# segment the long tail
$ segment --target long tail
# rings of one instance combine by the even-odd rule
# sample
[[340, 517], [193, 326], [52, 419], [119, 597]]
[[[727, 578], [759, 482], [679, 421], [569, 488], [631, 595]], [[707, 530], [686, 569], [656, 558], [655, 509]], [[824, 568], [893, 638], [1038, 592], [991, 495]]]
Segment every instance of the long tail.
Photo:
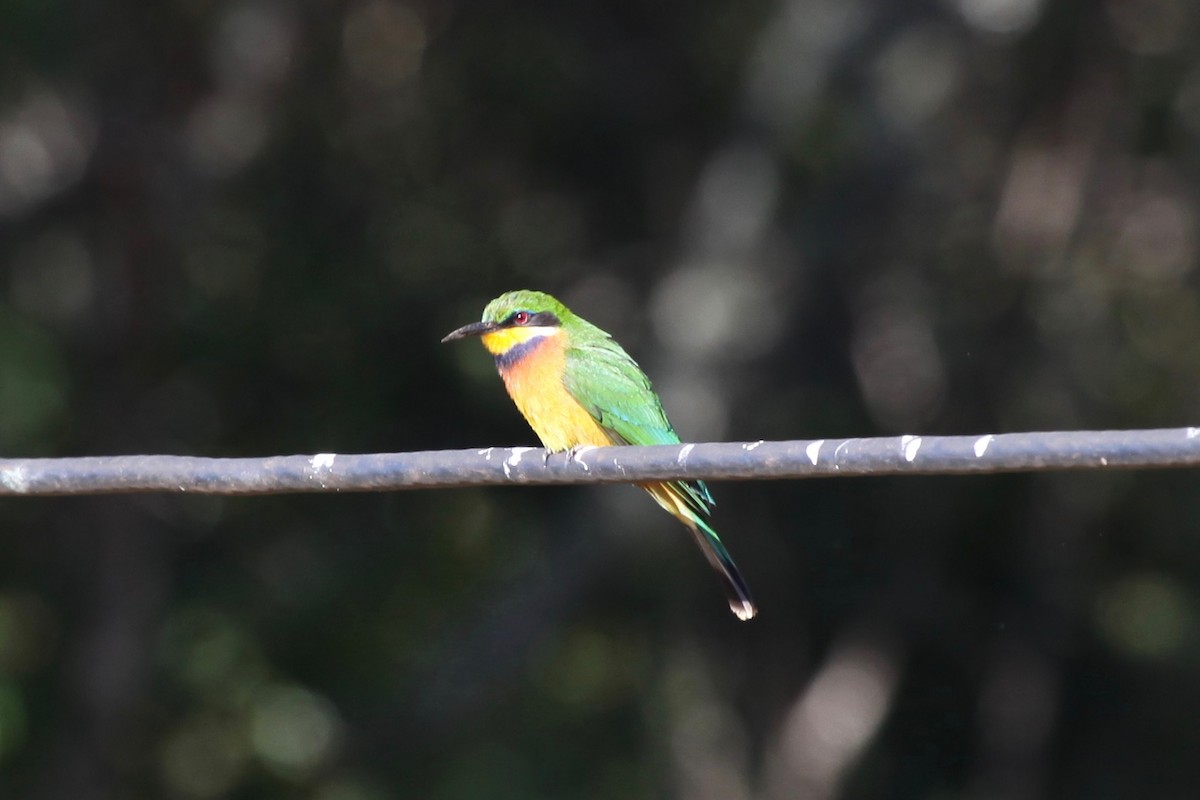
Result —
[[692, 485], [680, 482], [668, 483], [642, 484], [643, 488], [651, 495], [658, 504], [686, 525], [706, 558], [721, 579], [725, 589], [731, 611], [742, 621], [752, 619], [758, 611], [747, 586], [732, 558], [715, 531], [700, 515], [707, 513], [711, 497], [703, 484]]

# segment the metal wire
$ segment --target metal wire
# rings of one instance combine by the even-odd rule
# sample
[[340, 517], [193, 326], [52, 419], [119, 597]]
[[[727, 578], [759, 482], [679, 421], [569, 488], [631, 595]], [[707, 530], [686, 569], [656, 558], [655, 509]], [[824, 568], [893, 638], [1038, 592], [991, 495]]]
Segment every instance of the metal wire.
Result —
[[572, 453], [550, 454], [537, 447], [493, 447], [465, 450], [356, 455], [326, 454], [227, 459], [156, 455], [37, 459], [0, 459], [0, 495], [61, 495], [148, 492], [215, 494], [221, 495], [398, 490], [445, 487], [549, 484], [632, 483], [670, 479], [741, 480], [913, 474], [940, 475], [1034, 471], [1186, 467], [1200, 465], [1200, 427], [1152, 430], [1046, 432], [952, 436], [907, 436], [881, 438], [690, 444], [664, 446], [591, 448]]

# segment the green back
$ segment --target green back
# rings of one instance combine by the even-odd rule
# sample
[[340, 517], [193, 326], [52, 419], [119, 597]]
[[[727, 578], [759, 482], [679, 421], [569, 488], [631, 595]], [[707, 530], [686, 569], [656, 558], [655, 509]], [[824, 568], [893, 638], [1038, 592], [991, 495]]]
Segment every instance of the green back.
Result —
[[[576, 316], [570, 322], [571, 340], [566, 352], [565, 388], [599, 423], [609, 434], [614, 444], [645, 445], [667, 445], [680, 443], [680, 439], [670, 423], [649, 379], [634, 360], [604, 331]], [[675, 483], [697, 511], [707, 514], [714, 500], [702, 481]]]

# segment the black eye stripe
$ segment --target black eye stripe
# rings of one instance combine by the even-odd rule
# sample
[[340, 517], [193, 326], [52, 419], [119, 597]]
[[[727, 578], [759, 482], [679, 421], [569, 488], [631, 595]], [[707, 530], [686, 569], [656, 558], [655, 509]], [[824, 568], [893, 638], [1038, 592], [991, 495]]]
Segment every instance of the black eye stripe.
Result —
[[[540, 312], [534, 313], [518, 311], [510, 315], [505, 320], [503, 324], [510, 327], [520, 325], [532, 327], [556, 327], [561, 325], [561, 322], [555, 314], [551, 312]], [[517, 323], [517, 315], [522, 313], [528, 314], [528, 319], [523, 323]]]

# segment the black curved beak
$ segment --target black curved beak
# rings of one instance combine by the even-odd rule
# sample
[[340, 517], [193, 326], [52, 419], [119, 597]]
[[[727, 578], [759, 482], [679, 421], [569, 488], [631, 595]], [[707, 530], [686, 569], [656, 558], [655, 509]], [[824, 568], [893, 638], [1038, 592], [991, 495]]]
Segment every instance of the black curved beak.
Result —
[[477, 322], [460, 327], [444, 337], [441, 341], [444, 343], [465, 338], [471, 336], [479, 336], [496, 330], [503, 326], [494, 322]]

